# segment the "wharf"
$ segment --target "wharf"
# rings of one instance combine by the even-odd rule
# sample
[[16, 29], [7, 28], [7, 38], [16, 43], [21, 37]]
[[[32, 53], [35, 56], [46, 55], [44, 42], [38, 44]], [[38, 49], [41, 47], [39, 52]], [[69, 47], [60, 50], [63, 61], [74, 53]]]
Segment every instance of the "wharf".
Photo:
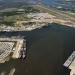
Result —
[[23, 53], [22, 54], [24, 47], [23, 49], [23, 43], [25, 48], [26, 49], [26, 44], [26, 40], [25, 40], [22, 38], [0, 38], [0, 63], [5, 63], [3, 62], [8, 61], [8, 59], [12, 58], [13, 59], [17, 59], [22, 57], [25, 58], [23, 56], [27, 56], [25, 55], [26, 53], [26, 51], [25, 49], [24, 51], [25, 51], [24, 54], [24, 55], [22, 55]]

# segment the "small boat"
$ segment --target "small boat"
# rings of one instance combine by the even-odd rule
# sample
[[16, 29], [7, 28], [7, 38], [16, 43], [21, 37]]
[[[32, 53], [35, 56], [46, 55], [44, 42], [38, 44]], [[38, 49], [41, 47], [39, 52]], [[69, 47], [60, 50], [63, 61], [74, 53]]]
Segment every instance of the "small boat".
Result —
[[26, 57], [25, 52], [23, 52], [22, 57], [23, 58], [25, 58]]
[[23, 48], [21, 49], [20, 58], [24, 58], [23, 59], [26, 57], [26, 48]]

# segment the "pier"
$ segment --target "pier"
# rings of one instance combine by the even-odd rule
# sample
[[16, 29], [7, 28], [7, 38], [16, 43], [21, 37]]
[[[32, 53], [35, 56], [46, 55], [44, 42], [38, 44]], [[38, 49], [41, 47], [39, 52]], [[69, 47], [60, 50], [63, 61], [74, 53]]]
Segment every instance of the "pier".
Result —
[[70, 75], [75, 75], [75, 51], [73, 51], [73, 52], [63, 65], [64, 66], [68, 68], [69, 69], [71, 69]]

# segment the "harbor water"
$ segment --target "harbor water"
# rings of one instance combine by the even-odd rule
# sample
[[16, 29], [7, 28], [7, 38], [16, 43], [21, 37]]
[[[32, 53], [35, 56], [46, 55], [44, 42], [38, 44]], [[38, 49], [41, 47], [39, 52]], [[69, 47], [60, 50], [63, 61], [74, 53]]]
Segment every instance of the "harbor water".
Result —
[[69, 56], [75, 49], [75, 29], [70, 27], [65, 26], [57, 24], [50, 24], [47, 26], [45, 26], [39, 29], [36, 29], [29, 32], [13, 32], [9, 33], [8, 31], [8, 33], [4, 32], [0, 32], [0, 36], [6, 35], [7, 36], [11, 37], [11, 35], [15, 36], [19, 35], [20, 36], [25, 36], [26, 41], [27, 40], [26, 44], [27, 42], [27, 49], [26, 58], [24, 59], [19, 59], [15, 60], [11, 59], [11, 60], [3, 64], [0, 64], [0, 75], [12, 75], [10, 74], [15, 75], [69, 75], [70, 70], [69, 70], [63, 66], [64, 63]]

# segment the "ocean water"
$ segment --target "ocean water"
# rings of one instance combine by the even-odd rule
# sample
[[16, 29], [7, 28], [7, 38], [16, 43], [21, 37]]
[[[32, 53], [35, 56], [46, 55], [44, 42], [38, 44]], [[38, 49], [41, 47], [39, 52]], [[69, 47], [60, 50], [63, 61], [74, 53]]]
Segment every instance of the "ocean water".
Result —
[[46, 4], [54, 7], [58, 7], [61, 6], [63, 8], [71, 9], [75, 10], [75, 0], [65, 1], [67, 0], [42, 0], [42, 2]]
[[26, 59], [22, 59], [12, 60], [12, 59], [9, 61], [3, 64], [0, 64], [0, 75], [69, 75], [70, 71], [70, 70], [64, 67], [63, 64], [71, 53], [75, 50], [75, 29], [70, 27], [60, 25], [56, 24], [48, 24], [50, 25], [46, 27], [46, 26], [40, 29], [36, 29], [32, 31], [28, 32], [14, 32], [8, 33], [4, 32], [0, 32], [0, 36], [6, 35], [7, 36], [11, 37], [11, 35], [15, 36], [19, 35], [20, 36], [25, 36], [27, 41], [27, 50]]
[[2, 5], [6, 4], [4, 5], [8, 4], [12, 3], [11, 4], [15, 2], [25, 2], [34, 3], [41, 2], [50, 6], [56, 7], [60, 6], [64, 8], [73, 9], [75, 10], [75, 0], [11, 0], [13, 1], [9, 0], [0, 0], [0, 3], [1, 5], [4, 4]]

